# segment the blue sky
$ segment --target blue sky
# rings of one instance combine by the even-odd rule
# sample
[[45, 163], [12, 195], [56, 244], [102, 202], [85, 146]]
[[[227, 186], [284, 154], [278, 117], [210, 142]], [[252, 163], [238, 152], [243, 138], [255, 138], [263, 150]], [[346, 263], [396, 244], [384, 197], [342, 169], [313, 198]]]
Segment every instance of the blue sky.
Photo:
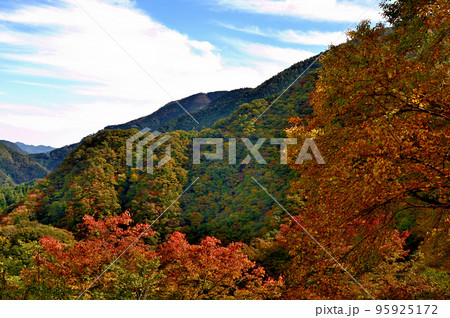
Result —
[[182, 98], [195, 93], [255, 86], [289, 66], [324, 50], [332, 43], [337, 44], [345, 41], [344, 31], [363, 19], [380, 20], [378, 1], [357, 0], [353, 1], [312, 0], [134, 0], [0, 0], [0, 139], [58, 146], [76, 142], [86, 135], [96, 132], [107, 125], [125, 122], [151, 113], [171, 100]]

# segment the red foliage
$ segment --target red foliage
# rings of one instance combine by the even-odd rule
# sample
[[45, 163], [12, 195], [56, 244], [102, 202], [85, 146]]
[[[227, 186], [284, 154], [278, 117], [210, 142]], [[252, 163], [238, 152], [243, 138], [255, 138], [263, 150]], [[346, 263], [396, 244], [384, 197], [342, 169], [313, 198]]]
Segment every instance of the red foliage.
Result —
[[232, 243], [225, 247], [220, 246], [221, 241], [213, 237], [207, 237], [198, 245], [191, 245], [186, 241], [184, 233], [175, 232], [160, 248], [158, 252], [161, 256], [161, 263], [168, 278], [164, 283], [167, 288], [168, 298], [173, 299], [231, 299], [235, 298], [244, 299], [258, 299], [279, 297], [279, 293], [283, 282], [281, 278], [277, 281], [270, 279], [263, 281], [265, 274], [264, 268], [256, 267], [254, 262], [250, 261], [243, 251], [243, 243]]

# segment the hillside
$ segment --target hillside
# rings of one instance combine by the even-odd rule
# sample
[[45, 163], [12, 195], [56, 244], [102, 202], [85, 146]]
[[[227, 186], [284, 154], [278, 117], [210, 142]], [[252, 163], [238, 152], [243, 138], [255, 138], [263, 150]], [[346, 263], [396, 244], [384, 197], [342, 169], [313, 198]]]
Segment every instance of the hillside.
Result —
[[310, 58], [295, 64], [264, 82], [256, 88], [252, 89], [239, 90], [231, 92], [214, 102], [207, 108], [192, 114], [201, 125], [197, 125], [189, 115], [183, 115], [168, 122], [162, 126], [159, 130], [165, 132], [179, 130], [199, 130], [210, 127], [219, 120], [228, 116], [240, 105], [244, 103], [248, 103], [254, 100], [267, 98], [271, 96], [279, 94], [291, 84], [301, 74], [306, 71], [304, 75], [313, 72], [321, 66], [318, 61], [311, 65], [311, 64], [318, 56], [314, 56]]
[[14, 186], [14, 185], [30, 181], [34, 179], [44, 178], [48, 172], [47, 170], [32, 159], [25, 155], [5, 146], [3, 143], [0, 143], [0, 186]]
[[[6, 146], [10, 149], [27, 156], [30, 162], [35, 162], [49, 171], [54, 171], [58, 166], [79, 144], [79, 143], [74, 144], [66, 146], [59, 148], [55, 148], [48, 146], [38, 146], [26, 145], [22, 143], [18, 142], [14, 143], [9, 141], [4, 140], [0, 140], [0, 143]], [[30, 175], [28, 179], [31, 180], [33, 179], [33, 175]]]
[[28, 152], [19, 147], [17, 144], [6, 140], [0, 140], [0, 144], [1, 143], [6, 146], [10, 149], [14, 150], [15, 151], [25, 155], [29, 153]]
[[44, 167], [50, 171], [54, 171], [63, 161], [79, 144], [79, 143], [74, 144], [55, 149], [47, 153], [41, 153], [31, 154], [28, 156]]
[[14, 209], [14, 204], [16, 204], [27, 196], [30, 191], [35, 187], [36, 181], [29, 181], [31, 182], [24, 183], [13, 187], [9, 186], [4, 186], [0, 187], [0, 212], [9, 206], [11, 206], [11, 209]]
[[[133, 214], [136, 219], [142, 222], [147, 222], [156, 217], [163, 207], [168, 205], [180, 192], [187, 180], [184, 168], [186, 164], [186, 140], [188, 136], [175, 133], [171, 141], [173, 156], [178, 160], [172, 160], [160, 170], [160, 174], [154, 176], [149, 174], [138, 171], [125, 165], [125, 144], [127, 139], [137, 132], [137, 130], [105, 130], [95, 135], [84, 139], [80, 145], [65, 158], [61, 165], [34, 189], [35, 196], [29, 204], [36, 203], [39, 207], [34, 210], [35, 217], [42, 223], [55, 225], [76, 231], [85, 214], [101, 217], [117, 215], [126, 210]], [[164, 233], [177, 227], [177, 220], [172, 220], [178, 213], [176, 207], [161, 220], [161, 232]]]
[[[43, 170], [54, 171], [61, 163], [79, 144], [78, 143], [58, 148], [54, 148], [46, 146], [31, 146], [20, 143], [19, 142], [15, 143], [4, 140], [0, 140], [0, 144], [5, 146], [11, 151], [25, 155], [19, 159], [26, 162], [28, 166], [32, 165], [35, 167], [40, 167], [45, 169]], [[17, 180], [26, 180], [21, 182], [26, 182], [36, 178], [35, 169], [19, 169], [22, 171], [16, 172], [22, 176]], [[8, 180], [8, 182], [5, 181], [4, 184], [13, 185], [17, 182], [13, 182], [5, 171], [0, 171], [0, 180]]]
[[182, 99], [177, 102], [173, 101], [163, 106], [153, 113], [149, 115], [123, 124], [107, 126], [105, 129], [121, 129], [125, 130], [134, 128], [140, 130], [147, 127], [154, 131], [158, 129], [167, 122], [182, 115], [186, 114], [184, 110], [178, 105], [181, 104], [189, 113], [194, 113], [199, 111], [208, 107], [218, 99], [230, 92], [222, 91], [216, 91], [218, 92], [203, 93], [199, 93]]
[[[247, 242], [272, 232], [278, 227], [281, 219], [273, 201], [256, 197], [244, 204], [254, 190], [252, 176], [261, 175], [261, 181], [271, 183], [270, 188], [284, 203], [288, 182], [294, 176], [287, 166], [278, 164], [279, 154], [268, 142], [259, 150], [271, 164], [270, 168], [251, 162], [248, 166], [230, 165], [226, 162], [205, 161], [201, 166], [193, 165], [191, 155], [193, 137], [253, 138], [260, 136], [285, 137], [284, 129], [288, 126], [288, 118], [292, 116], [306, 116], [312, 112], [307, 97], [314, 90], [315, 73], [310, 73], [289, 89], [255, 125], [250, 122], [269, 105], [273, 98], [257, 100], [242, 104], [228, 117], [219, 121], [212, 128], [200, 132], [171, 132], [172, 165], [166, 165], [154, 175], [149, 175], [124, 165], [126, 140], [138, 130], [105, 130], [83, 140], [80, 145], [65, 158], [56, 171], [38, 185], [35, 190], [36, 196], [27, 204], [39, 206], [35, 209], [36, 217], [40, 222], [77, 231], [83, 215], [103, 216], [116, 215], [126, 210], [130, 212], [135, 220], [149, 222], [161, 209], [196, 177], [201, 177], [202, 182], [193, 186], [193, 192], [185, 194], [174, 211], [174, 217], [170, 214], [155, 225], [160, 230], [162, 237], [176, 230], [184, 231], [191, 242], [199, 242], [205, 235], [212, 235], [227, 243], [239, 240]], [[241, 142], [237, 148], [237, 158], [242, 161], [248, 152]], [[44, 155], [32, 155], [37, 161]], [[168, 186], [173, 189], [166, 193]], [[52, 156], [56, 150], [47, 155]]]

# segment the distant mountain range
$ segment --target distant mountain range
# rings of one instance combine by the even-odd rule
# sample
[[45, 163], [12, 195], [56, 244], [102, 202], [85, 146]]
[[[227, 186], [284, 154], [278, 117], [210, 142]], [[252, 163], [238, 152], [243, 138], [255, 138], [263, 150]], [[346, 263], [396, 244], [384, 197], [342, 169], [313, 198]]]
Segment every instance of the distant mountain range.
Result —
[[2, 144], [8, 147], [8, 148], [13, 150], [17, 152], [25, 155], [29, 153], [28, 152], [24, 150], [16, 144], [16, 143], [5, 140], [0, 140], [0, 144]]
[[38, 145], [40, 146], [29, 145], [19, 142], [14, 143], [24, 151], [28, 153], [28, 154], [45, 153], [49, 152], [56, 149], [50, 146]]
[[40, 146], [29, 145], [19, 142], [15, 142], [15, 143], [8, 141], [4, 140], [0, 140], [0, 143], [2, 143], [11, 149], [12, 149], [23, 154], [28, 154], [45, 153], [49, 152], [56, 149], [50, 146], [38, 145]]

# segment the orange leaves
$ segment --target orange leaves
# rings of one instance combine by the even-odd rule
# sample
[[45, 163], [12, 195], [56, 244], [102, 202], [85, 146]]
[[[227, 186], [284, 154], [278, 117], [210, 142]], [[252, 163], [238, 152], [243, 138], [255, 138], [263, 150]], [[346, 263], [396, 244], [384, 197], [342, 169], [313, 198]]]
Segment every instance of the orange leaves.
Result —
[[[443, 16], [440, 7], [446, 1], [436, 0], [426, 15], [428, 26], [423, 26], [423, 20], [416, 18], [415, 7], [408, 7], [410, 2], [399, 1], [402, 8], [395, 19], [409, 17], [389, 30], [381, 24], [372, 28], [368, 22], [361, 23], [356, 30], [349, 34], [351, 41], [332, 49], [320, 59], [323, 65], [312, 98], [315, 117], [304, 127], [299, 119], [290, 119], [295, 126], [286, 131], [289, 138], [298, 138], [320, 131], [314, 138], [327, 165], [292, 166], [300, 175], [299, 180], [292, 184], [291, 191], [305, 201], [304, 208], [300, 207], [294, 214], [301, 215], [301, 223], [338, 259], [356, 276], [375, 268], [386, 271], [389, 266], [383, 263], [390, 257], [391, 266], [404, 255], [405, 234], [395, 231], [397, 215], [413, 215], [406, 228], [418, 235], [425, 235], [420, 228], [437, 229], [430, 233], [440, 233], [440, 244], [429, 235], [422, 247], [433, 251], [425, 258], [431, 262], [439, 263], [430, 254], [448, 255], [448, 241], [441, 239], [449, 232], [444, 221], [450, 207], [448, 186], [450, 181], [449, 146], [449, 119], [448, 60], [448, 28], [437, 23], [437, 16]], [[327, 273], [335, 272], [333, 263], [321, 256], [320, 252], [297, 225], [293, 224], [278, 237], [280, 243], [291, 247], [293, 258], [299, 263], [288, 268], [286, 282], [288, 286], [298, 286], [291, 291], [294, 296], [328, 297], [332, 289], [338, 297], [356, 297], [355, 290], [343, 280], [341, 273], [334, 278], [343, 285], [330, 282]], [[330, 286], [321, 288], [313, 284], [319, 282]], [[427, 218], [435, 221], [426, 223]]]
[[[390, 31], [380, 24], [373, 28], [367, 23], [362, 23], [357, 30], [349, 33], [353, 41], [331, 49], [322, 59], [323, 65], [312, 100], [315, 116], [306, 129], [310, 132], [320, 129], [324, 133], [317, 136], [317, 143], [324, 155], [328, 167], [299, 167], [306, 180], [321, 174], [320, 185], [314, 181], [305, 181], [318, 190], [325, 189], [324, 197], [337, 209], [348, 210], [385, 209], [386, 214], [390, 213], [388, 206], [377, 208], [386, 201], [392, 201], [389, 205], [400, 204], [415, 191], [445, 199], [436, 200], [431, 206], [430, 200], [419, 202], [430, 207], [449, 207], [448, 194], [449, 171], [447, 146], [450, 142], [448, 132], [449, 109], [447, 76], [441, 64], [449, 52], [436, 51], [437, 56], [425, 60], [419, 55], [404, 51], [404, 46], [410, 44], [412, 34], [403, 32], [403, 26]], [[304, 134], [305, 127], [294, 127], [287, 132], [289, 137], [297, 137]], [[422, 41], [422, 48], [432, 51], [436, 49], [426, 38], [413, 39]], [[439, 13], [439, 7], [434, 5], [426, 19], [432, 21]], [[432, 37], [440, 38], [441, 33], [433, 33]], [[425, 196], [414, 197], [419, 200]]]

